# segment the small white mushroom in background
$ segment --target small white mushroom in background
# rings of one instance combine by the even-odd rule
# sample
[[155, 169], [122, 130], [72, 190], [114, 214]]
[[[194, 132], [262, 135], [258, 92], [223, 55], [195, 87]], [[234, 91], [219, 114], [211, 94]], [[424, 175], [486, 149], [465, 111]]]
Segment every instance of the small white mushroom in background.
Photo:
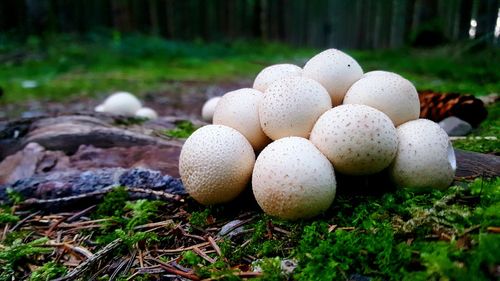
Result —
[[436, 123], [426, 119], [419, 119], [402, 124], [397, 129], [399, 140], [399, 146], [397, 154], [389, 170], [391, 178], [397, 186], [425, 190], [429, 188], [444, 189], [448, 187], [452, 182], [454, 178], [456, 167], [456, 161], [454, 151], [451, 143], [445, 131]]
[[102, 105], [105, 112], [118, 115], [133, 116], [142, 106], [141, 102], [133, 94], [126, 92], [116, 92], [107, 98]]
[[99, 105], [94, 108], [95, 113], [96, 112], [105, 112], [105, 106], [102, 104]]
[[179, 160], [179, 170], [183, 184], [187, 192], [197, 201], [202, 204], [207, 205], [229, 202], [236, 197], [244, 190], [250, 179], [255, 160], [255, 156], [253, 148], [243, 135], [234, 129], [223, 125], [207, 125], [197, 130], [187, 139], [182, 148]]
[[303, 69], [303, 76], [316, 80], [325, 87], [331, 97], [333, 106], [341, 104], [344, 97], [351, 85], [362, 77], [363, 71], [359, 64], [353, 58], [341, 51], [336, 49], [328, 49], [316, 55], [306, 63]]
[[336, 189], [336, 181], [333, 167], [326, 157], [308, 140], [300, 137], [286, 137], [269, 144], [259, 155], [254, 166], [252, 181], [252, 189], [258, 204], [267, 214], [281, 218], [293, 220], [301, 218], [309, 218], [317, 215], [327, 210], [334, 200]]
[[292, 64], [276, 64], [267, 67], [262, 70], [256, 77], [253, 84], [253, 88], [263, 92], [268, 88], [271, 83], [279, 79], [288, 77], [293, 76], [302, 76], [302, 68]]
[[146, 119], [153, 120], [158, 118], [158, 115], [155, 110], [154, 110], [150, 108], [144, 107], [140, 109], [135, 113], [136, 118], [137, 117], [144, 118]]
[[259, 113], [260, 123], [263, 130], [271, 139], [276, 140], [283, 137], [292, 136], [298, 136], [308, 138], [311, 130], [319, 116], [332, 107], [330, 96], [325, 89], [317, 82], [311, 79], [303, 77], [288, 77], [276, 81], [270, 85], [264, 94], [264, 97], [259, 106]]
[[370, 74], [370, 73], [354, 83], [348, 91], [344, 98], [343, 104], [364, 104], [375, 108], [383, 112], [388, 115], [396, 126], [409, 121], [418, 119], [420, 114], [420, 103], [417, 91], [410, 81], [397, 74], [383, 71], [376, 71]]
[[336, 171], [349, 175], [368, 175], [377, 173], [389, 166], [396, 154], [398, 146], [398, 140], [396, 130], [391, 120], [384, 113], [371, 107], [363, 105], [350, 104], [348, 105], [342, 105], [329, 110], [320, 117], [312, 130], [310, 140], [333, 164]]
[[271, 141], [263, 131], [260, 125], [258, 107], [260, 102], [264, 96], [263, 93], [257, 90], [249, 88], [246, 88], [226, 93], [220, 100], [217, 105], [213, 117], [213, 124], [225, 125], [235, 129], [244, 135], [256, 151], [260, 150], [266, 146]]
[[202, 119], [207, 122], [210, 123], [212, 123], [214, 112], [217, 105], [221, 98], [222, 97], [213, 97], [206, 101], [202, 108]]

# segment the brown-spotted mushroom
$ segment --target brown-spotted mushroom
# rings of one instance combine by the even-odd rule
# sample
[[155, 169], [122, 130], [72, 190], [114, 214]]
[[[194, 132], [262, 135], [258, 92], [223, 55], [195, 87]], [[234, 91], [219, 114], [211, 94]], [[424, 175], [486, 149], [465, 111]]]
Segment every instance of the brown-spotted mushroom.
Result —
[[244, 190], [250, 179], [255, 160], [255, 155], [251, 145], [241, 133], [234, 129], [223, 125], [207, 125], [197, 130], [187, 139], [182, 148], [179, 160], [179, 171], [186, 191], [197, 201], [202, 204], [207, 205], [229, 202], [236, 197]]
[[255, 79], [253, 84], [253, 88], [263, 92], [268, 88], [271, 83], [282, 78], [293, 76], [302, 76], [302, 68], [292, 64], [275, 64], [265, 68], [259, 73]]
[[418, 119], [420, 112], [420, 104], [418, 94], [415, 88], [411, 82], [399, 75], [394, 73], [382, 71], [375, 71], [375, 73], [368, 73], [361, 79], [354, 83], [348, 91], [344, 98], [343, 104], [364, 104], [375, 108], [383, 112], [388, 115], [396, 126], [409, 121]]
[[311, 133], [310, 140], [332, 163], [336, 171], [344, 174], [353, 175], [365, 175], [374, 174], [381, 171], [389, 165], [395, 157], [398, 146], [398, 140], [395, 127], [390, 119], [384, 113], [369, 106], [353, 104], [339, 106], [329, 110], [320, 117], [316, 123]]
[[259, 155], [256, 161], [252, 178], [252, 190], [259, 205], [267, 214], [284, 219], [292, 220], [313, 217], [327, 210], [334, 200], [336, 189], [336, 181], [333, 167], [326, 157], [308, 140], [300, 137], [286, 137], [269, 144]]
[[336, 49], [328, 49], [318, 54], [309, 60], [305, 65], [303, 69], [303, 76], [316, 80], [325, 87], [331, 97], [333, 106], [341, 104], [344, 97], [351, 85], [362, 77], [363, 71], [359, 64], [352, 57], [341, 51]]
[[401, 187], [414, 188], [418, 190], [425, 190], [430, 188], [441, 189], [447, 188], [452, 182], [454, 178], [456, 167], [456, 161], [454, 151], [452, 145], [446, 132], [435, 122], [425, 119], [419, 119], [402, 124], [397, 128], [397, 132], [399, 139], [399, 146], [397, 154], [389, 169], [390, 174], [393, 181], [397, 186]]
[[271, 141], [263, 131], [260, 125], [258, 107], [260, 102], [264, 97], [263, 93], [257, 90], [249, 88], [245, 88], [226, 93], [220, 100], [216, 107], [213, 118], [213, 124], [218, 124], [232, 127], [244, 135], [256, 151], [260, 150], [266, 146]]
[[298, 136], [308, 138], [311, 130], [319, 116], [332, 107], [330, 96], [325, 89], [317, 82], [311, 79], [303, 77], [288, 77], [276, 81], [268, 87], [259, 106], [259, 115], [261, 127], [268, 137], [274, 140], [289, 136]]

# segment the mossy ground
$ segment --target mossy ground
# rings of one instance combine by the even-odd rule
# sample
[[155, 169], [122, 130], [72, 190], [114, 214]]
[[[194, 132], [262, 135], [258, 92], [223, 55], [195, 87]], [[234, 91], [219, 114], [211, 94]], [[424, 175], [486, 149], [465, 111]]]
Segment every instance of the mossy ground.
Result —
[[[135, 273], [146, 280], [156, 280], [158, 273], [137, 274], [143, 268], [169, 262], [181, 265], [192, 278], [208, 278], [224, 280], [238, 280], [250, 275], [261, 280], [344, 280], [354, 275], [369, 277], [373, 280], [491, 280], [498, 278], [500, 257], [500, 177], [461, 183], [446, 190], [420, 194], [405, 190], [382, 193], [354, 194], [340, 190], [333, 206], [323, 215], [311, 220], [289, 222], [269, 217], [261, 212], [248, 192], [231, 204], [206, 208], [188, 199], [186, 202], [167, 202], [143, 200], [129, 201], [125, 190], [119, 188], [109, 194], [93, 211], [77, 222], [70, 222], [77, 228], [74, 232], [67, 225], [61, 224], [59, 229], [53, 226], [59, 218], [73, 214], [36, 215], [14, 231], [7, 231], [1, 244], [0, 261], [0, 280], [9, 280], [13, 276], [20, 279], [47, 280], [64, 274], [74, 268], [71, 250], [62, 247], [58, 239], [74, 248], [85, 248], [94, 253], [116, 239], [121, 239], [121, 244], [109, 260], [102, 260], [100, 280], [106, 280], [113, 275], [123, 280]], [[238, 219], [242, 228], [238, 233], [218, 235], [223, 225]], [[281, 273], [282, 260], [290, 260], [298, 265], [290, 275]], [[2, 222], [1, 227], [10, 230], [19, 218], [12, 217]], [[135, 260], [126, 271], [115, 266], [131, 259]], [[220, 249], [220, 254], [206, 243], [211, 236]], [[263, 270], [263, 274], [247, 273], [256, 265]], [[83, 273], [81, 279], [89, 278], [97, 269]], [[12, 213], [15, 206], [3, 212]], [[143, 265], [137, 259], [140, 254]]]
[[[170, 271], [164, 264], [175, 264], [192, 278], [207, 278], [213, 280], [238, 280], [249, 276], [265, 280], [345, 280], [354, 275], [379, 280], [494, 280], [500, 278], [500, 178], [464, 181], [444, 191], [416, 194], [406, 190], [350, 194], [340, 190], [331, 209], [325, 214], [312, 220], [288, 222], [265, 216], [247, 193], [231, 204], [206, 208], [189, 199], [184, 202], [130, 201], [124, 189], [116, 189], [92, 210], [74, 220], [68, 220], [76, 213], [34, 214], [35, 210], [19, 210], [20, 199], [13, 196], [13, 204], [0, 210], [0, 229], [4, 230], [0, 244], [0, 280], [22, 279], [49, 280], [64, 275], [85, 259], [85, 250], [95, 253], [115, 239], [122, 241], [112, 256], [81, 277], [85, 281], [98, 271], [101, 280], [127, 280], [133, 276], [137, 280], [157, 280], [160, 274], [154, 270]], [[23, 102], [31, 98], [61, 101], [72, 95], [93, 97], [103, 91], [128, 90], [139, 94], [164, 87], [169, 80], [207, 80], [223, 81], [253, 76], [265, 65], [278, 62], [303, 62], [318, 50], [293, 48], [277, 44], [234, 42], [225, 44], [183, 43], [139, 36], [122, 37], [117, 33], [109, 36], [91, 35], [84, 39], [58, 36], [51, 38], [33, 38], [20, 45], [0, 37], [1, 58], [4, 67], [0, 68], [0, 84], [5, 93], [0, 103]], [[471, 50], [465, 45], [457, 47], [446, 47], [432, 50], [356, 51], [351, 53], [366, 70], [383, 69], [399, 72], [416, 83], [418, 88], [481, 95], [500, 91], [499, 56], [496, 50]], [[489, 107], [489, 117], [473, 134], [477, 136], [500, 136], [499, 103]], [[457, 148], [497, 154], [500, 146], [497, 141], [467, 139], [453, 142]], [[238, 234], [217, 236], [222, 226], [238, 218], [244, 230]], [[183, 138], [192, 133], [193, 125], [184, 123], [166, 135]], [[283, 259], [292, 260], [298, 264], [293, 273], [284, 276], [280, 267]], [[35, 80], [39, 86], [30, 90], [22, 87], [23, 80]], [[213, 237], [221, 252], [206, 244], [207, 237]], [[263, 270], [263, 274], [249, 274], [253, 263]]]

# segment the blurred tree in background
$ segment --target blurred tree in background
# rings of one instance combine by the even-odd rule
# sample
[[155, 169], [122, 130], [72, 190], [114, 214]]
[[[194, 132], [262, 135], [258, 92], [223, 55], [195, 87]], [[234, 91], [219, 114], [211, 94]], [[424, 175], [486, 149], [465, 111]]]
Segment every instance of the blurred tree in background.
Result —
[[0, 33], [6, 35], [13, 35], [22, 38], [32, 35], [44, 35], [48, 33], [71, 33], [82, 34], [101, 29], [111, 29], [123, 33], [136, 32], [160, 36], [168, 39], [213, 41], [241, 39], [256, 39], [264, 41], [278, 41], [299, 46], [350, 48], [359, 49], [384, 48], [397, 48], [407, 45], [428, 47], [468, 39], [474, 39], [486, 44], [499, 46], [500, 23], [499, 14], [500, 1], [496, 0], [319, 0], [312, 1], [292, 0], [85, 0], [3, 0], [0, 3]]

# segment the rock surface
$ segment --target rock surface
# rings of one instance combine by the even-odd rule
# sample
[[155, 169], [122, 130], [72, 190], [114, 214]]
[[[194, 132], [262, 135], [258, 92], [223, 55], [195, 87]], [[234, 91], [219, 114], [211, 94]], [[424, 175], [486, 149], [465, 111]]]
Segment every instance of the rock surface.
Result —
[[19, 180], [28, 178], [34, 175], [47, 175], [54, 172], [83, 171], [107, 168], [145, 168], [158, 171], [162, 173], [175, 177], [179, 177], [178, 168], [178, 159], [180, 152], [180, 147], [176, 146], [170, 147], [160, 147], [152, 145], [124, 147], [101, 148], [97, 148], [91, 145], [81, 145], [78, 149], [75, 154], [69, 156], [61, 151], [52, 151], [48, 150], [36, 143], [30, 143], [22, 150], [4, 159], [0, 164], [0, 184], [4, 184], [13, 183]]
[[446, 118], [439, 122], [440, 127], [450, 136], [465, 136], [469, 134], [472, 130], [472, 127], [468, 122], [464, 121], [457, 117], [453, 116]]

